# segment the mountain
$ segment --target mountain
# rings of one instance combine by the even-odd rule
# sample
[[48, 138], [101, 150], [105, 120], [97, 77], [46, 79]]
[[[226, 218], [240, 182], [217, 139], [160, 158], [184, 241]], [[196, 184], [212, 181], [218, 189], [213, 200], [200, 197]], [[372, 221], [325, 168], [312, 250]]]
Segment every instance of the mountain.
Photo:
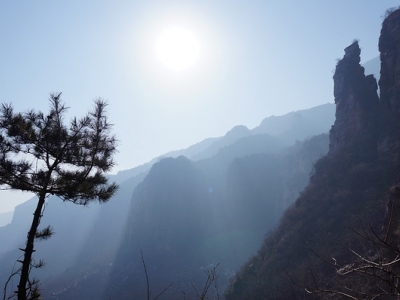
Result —
[[[334, 92], [336, 108], [336, 119], [329, 135], [330, 142], [328, 154], [317, 162], [309, 184], [292, 206], [286, 210], [277, 227], [265, 239], [257, 253], [245, 263], [235, 277], [226, 293], [226, 299], [343, 299], [345, 294], [354, 299], [375, 299], [374, 295], [382, 295], [393, 286], [388, 278], [395, 278], [399, 267], [392, 261], [387, 278], [382, 267], [390, 257], [384, 257], [389, 246], [377, 246], [381, 235], [384, 242], [389, 235], [398, 238], [398, 219], [391, 224], [391, 212], [398, 202], [398, 196], [395, 192], [398, 185], [400, 143], [399, 139], [400, 133], [400, 9], [390, 14], [383, 23], [379, 43], [381, 66], [379, 85], [380, 98], [377, 93], [378, 85], [373, 75], [364, 76], [364, 69], [360, 64], [360, 49], [357, 41], [346, 48], [344, 58], [338, 62], [334, 76]], [[362, 268], [355, 270], [361, 264]]]
[[149, 171], [152, 165], [157, 162], [162, 158], [184, 156], [194, 161], [214, 156], [222, 148], [230, 145], [242, 138], [253, 135], [266, 134], [276, 137], [287, 146], [291, 146], [294, 142], [303, 140], [319, 134], [327, 133], [330, 129], [335, 119], [335, 105], [331, 103], [327, 103], [322, 105], [307, 109], [296, 111], [280, 116], [271, 116], [266, 118], [256, 127], [250, 130], [245, 125], [238, 125], [234, 127], [223, 136], [208, 138], [184, 149], [171, 151], [153, 159], [149, 162], [131, 169], [120, 171], [111, 178], [118, 183], [122, 182], [130, 178]]
[[301, 141], [316, 135], [327, 133], [330, 129], [335, 119], [335, 105], [331, 103], [327, 103], [316, 107], [311, 108], [288, 113], [282, 116], [271, 116], [264, 119], [257, 128], [249, 129], [243, 125], [235, 126], [222, 137], [206, 139], [192, 146], [182, 150], [171, 151], [152, 161], [157, 162], [160, 158], [171, 157], [185, 156], [191, 160], [196, 161], [216, 155], [220, 149], [228, 146], [243, 138], [248, 138], [253, 135], [269, 135], [278, 138], [280, 142], [287, 146], [291, 146], [297, 140]]
[[251, 134], [250, 130], [246, 127], [242, 125], [238, 125], [240, 126], [236, 126], [226, 133], [224, 137], [221, 138], [216, 140], [208, 147], [203, 151], [193, 156], [187, 156], [190, 158], [194, 160], [198, 160], [213, 156], [214, 155], [222, 148], [230, 145], [242, 138], [250, 136]]
[[4, 254], [4, 253], [13, 249], [18, 248], [19, 245], [24, 242], [25, 237], [31, 221], [26, 216], [32, 216], [32, 210], [33, 212], [36, 204], [33, 199], [17, 206], [14, 211], [12, 219], [10, 223], [0, 228], [0, 240], [8, 242], [0, 243], [0, 255]]
[[332, 102], [309, 109], [292, 112], [280, 117], [272, 116], [265, 118], [258, 127], [251, 130], [252, 134], [270, 134], [279, 137], [284, 142], [289, 145], [294, 143], [297, 140], [303, 140], [318, 134], [325, 133], [329, 131], [335, 119], [335, 115], [334, 113], [335, 107]]
[[[293, 112], [283, 116], [274, 116], [264, 119], [258, 127], [249, 129], [242, 125], [235, 126], [222, 137], [209, 138], [185, 149], [170, 152], [138, 167], [110, 176], [110, 180], [120, 183], [120, 189], [108, 204], [83, 208], [49, 196], [42, 222], [43, 226], [51, 225], [56, 233], [53, 238], [36, 244], [36, 258], [46, 260], [46, 268], [31, 271], [42, 281], [48, 299], [57, 298], [78, 299], [75, 293], [82, 291], [80, 298], [85, 299], [87, 291], [84, 278], [88, 279], [97, 278], [106, 291], [122, 290], [117, 285], [124, 280], [117, 276], [121, 266], [129, 266], [125, 250], [129, 248], [128, 240], [142, 236], [146, 247], [160, 246], [150, 235], [143, 237], [137, 227], [149, 232], [161, 226], [158, 222], [165, 217], [171, 222], [168, 226], [176, 236], [163, 241], [172, 249], [182, 233], [178, 226], [196, 228], [201, 224], [209, 229], [195, 241], [201, 254], [195, 253], [192, 249], [178, 248], [188, 256], [199, 256], [203, 258], [192, 262], [181, 260], [187, 264], [181, 264], [173, 276], [163, 268], [157, 281], [159, 288], [165, 281], [160, 277], [170, 274], [178, 284], [174, 291], [180, 293], [179, 287], [193, 293], [190, 281], [201, 281], [204, 270], [212, 262], [221, 262], [220, 268], [224, 273], [220, 276], [221, 286], [225, 286], [234, 272], [260, 245], [266, 232], [273, 228], [282, 213], [296, 198], [307, 183], [315, 161], [327, 152], [328, 144], [326, 133], [333, 124], [335, 105], [329, 103], [314, 108]], [[0, 286], [4, 283], [21, 254], [19, 248], [23, 245], [37, 199], [35, 197], [16, 207], [11, 222], [0, 228]], [[191, 211], [188, 207], [186, 213], [191, 216], [189, 220], [180, 217], [180, 210], [168, 212], [168, 208], [181, 206], [173, 200], [186, 199], [188, 191], [201, 199]], [[171, 186], [175, 187], [176, 199], [169, 199], [170, 205], [160, 212], [155, 209], [157, 197], [150, 193], [146, 194], [144, 187], [154, 192], [159, 191], [171, 193]], [[143, 278], [141, 262], [137, 247], [132, 249], [137, 276]], [[150, 266], [161, 262], [150, 250], [146, 250], [145, 255]], [[200, 211], [209, 223], [187, 224], [196, 220], [196, 214]], [[146, 210], [152, 215], [151, 222], [139, 223], [140, 217]], [[133, 288], [140, 292], [142, 286], [139, 280]], [[187, 180], [186, 186], [179, 185], [179, 180]], [[104, 294], [90, 295], [96, 299]], [[189, 174], [187, 178], [177, 176], [181, 174]], [[175, 261], [171, 255], [166, 261]], [[170, 221], [181, 219], [177, 224]], [[199, 185], [203, 188], [202, 192], [198, 191]], [[143, 205], [134, 204], [141, 200]]]
[[365, 74], [372, 74], [379, 82], [380, 74], [380, 66], [381, 64], [380, 57], [378, 56], [366, 62], [363, 65], [363, 66], [365, 70]]
[[[153, 165], [162, 159], [162, 156], [136, 168], [120, 172], [116, 175], [111, 176], [110, 180], [116, 181], [121, 185], [118, 193], [105, 205], [93, 205], [87, 209], [61, 201], [51, 196], [47, 202], [46, 211], [42, 220], [43, 226], [48, 224], [52, 226], [56, 234], [49, 240], [37, 244], [37, 259], [42, 258], [46, 260], [46, 267], [35, 271], [35, 275], [44, 280], [48, 278], [54, 279], [56, 274], [62, 274], [61, 279], [67, 273], [73, 274], [72, 270], [79, 270], [80, 274], [85, 274], [91, 270], [93, 265], [97, 267], [113, 264], [115, 256], [126, 233], [125, 227], [128, 221], [130, 205], [133, 193], [137, 185], [141, 183], [148, 173]], [[265, 134], [255, 134], [243, 126], [237, 126], [227, 133], [224, 137], [207, 139], [186, 149], [172, 152], [171, 157], [183, 152], [196, 161], [196, 168], [207, 174], [207, 179], [214, 194], [222, 193], [222, 197], [226, 200], [227, 186], [227, 175], [230, 164], [237, 158], [255, 154], [286, 152], [287, 144], [278, 137]], [[14, 263], [20, 255], [18, 248], [22, 246], [31, 221], [32, 212], [36, 203], [36, 197], [16, 207], [11, 223], [0, 228], [0, 239], [7, 242], [0, 243], [0, 268], [5, 271], [0, 273], [0, 282], [4, 282], [12, 270]], [[236, 259], [229, 274], [239, 266], [239, 261], [244, 261], [260, 244], [265, 231], [269, 229], [270, 224], [250, 236], [255, 236], [249, 246], [237, 252], [242, 253], [240, 260]], [[299, 192], [301, 188], [297, 187], [291, 191], [287, 191], [281, 202], [277, 200], [276, 209], [273, 214], [281, 215], [283, 208], [291, 203]], [[318, 154], [307, 162], [307, 167], [304, 171], [303, 185], [307, 181], [307, 177], [313, 163], [326, 149], [320, 149]], [[274, 215], [271, 225], [278, 217]], [[62, 279], [63, 284], [70, 281]], [[314, 118], [320, 117], [314, 113]], [[59, 285], [54, 284], [54, 290]], [[321, 132], [323, 127], [316, 130]], [[281, 117], [274, 117], [279, 121]]]
[[13, 211], [9, 211], [11, 212], [0, 213], [0, 227], [4, 226], [10, 223], [12, 219], [13, 215]]
[[[146, 285], [141, 257], [141, 250], [145, 259], [151, 282], [153, 294], [172, 283], [173, 287], [165, 294], [168, 299], [180, 298], [183, 290], [189, 297], [195, 297], [192, 283], [198, 287], [202, 286], [204, 279], [204, 271], [219, 262], [219, 285], [223, 288], [237, 269], [260, 245], [266, 232], [272, 229], [285, 208], [292, 203], [306, 184], [315, 161], [329, 150], [327, 135], [321, 135], [287, 148], [276, 138], [266, 135], [255, 135], [246, 137], [221, 149], [213, 157], [194, 162], [182, 156], [175, 158], [165, 158], [154, 164], [150, 171], [134, 190], [131, 198], [126, 225], [114, 260], [90, 260], [90, 253], [105, 246], [89, 244], [86, 248], [88, 255], [59, 276], [44, 283], [47, 299], [107, 299], [111, 295], [117, 299], [143, 298], [146, 294]], [[104, 230], [98, 230], [97, 235], [102, 237], [104, 245], [111, 242]]]

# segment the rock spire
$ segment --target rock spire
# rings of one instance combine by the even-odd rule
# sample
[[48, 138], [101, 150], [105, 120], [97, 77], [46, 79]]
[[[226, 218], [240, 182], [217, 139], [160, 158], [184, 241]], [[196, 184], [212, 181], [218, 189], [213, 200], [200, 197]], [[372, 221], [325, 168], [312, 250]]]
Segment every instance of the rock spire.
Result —
[[378, 145], [379, 157], [389, 159], [399, 159], [400, 147], [400, 10], [396, 10], [389, 15], [383, 22], [379, 42], [379, 47], [381, 63], [381, 74], [379, 83], [380, 89], [380, 102], [382, 110], [382, 133]]
[[330, 131], [330, 152], [333, 153], [344, 150], [352, 151], [356, 151], [359, 156], [366, 159], [376, 156], [376, 143], [377, 139], [379, 100], [377, 93], [377, 83], [373, 75], [364, 76], [364, 69], [360, 64], [360, 54], [361, 52], [357, 40], [345, 49], [345, 55], [338, 63], [333, 77], [334, 81], [334, 95], [336, 107], [336, 120]]

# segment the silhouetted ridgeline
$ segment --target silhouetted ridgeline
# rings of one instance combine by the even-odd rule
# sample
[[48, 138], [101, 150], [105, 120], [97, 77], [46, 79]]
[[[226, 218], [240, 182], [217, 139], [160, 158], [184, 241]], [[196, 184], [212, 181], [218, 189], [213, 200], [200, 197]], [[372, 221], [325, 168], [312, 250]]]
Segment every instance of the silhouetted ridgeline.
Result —
[[[344, 264], [354, 261], [355, 257], [350, 248], [361, 253], [368, 253], [372, 246], [349, 229], [360, 230], [361, 220], [366, 225], [370, 224], [378, 234], [383, 229], [388, 200], [387, 191], [392, 185], [397, 183], [399, 172], [400, 132], [400, 11], [396, 10], [383, 23], [379, 45], [381, 55], [380, 98], [378, 98], [376, 80], [371, 76], [364, 76], [364, 70], [359, 64], [360, 49], [357, 42], [346, 48], [344, 58], [338, 62], [334, 76], [334, 92], [336, 107], [336, 120], [330, 132], [330, 147], [327, 156], [318, 161], [310, 183], [298, 199], [284, 214], [277, 227], [266, 239], [256, 255], [249, 260], [235, 277], [226, 294], [226, 299], [290, 299], [319, 298], [340, 299], [338, 295], [334, 296], [327, 294], [308, 294], [305, 289], [292, 284], [285, 272], [299, 285], [314, 287], [318, 285], [320, 289], [341, 289], [346, 283], [349, 288], [355, 287], [368, 289], [375, 286], [368, 284], [368, 277], [363, 281], [353, 282], [347, 281], [330, 266], [314, 254], [310, 249], [330, 261], [332, 257]], [[338, 279], [342, 281], [342, 285], [337, 285]]]

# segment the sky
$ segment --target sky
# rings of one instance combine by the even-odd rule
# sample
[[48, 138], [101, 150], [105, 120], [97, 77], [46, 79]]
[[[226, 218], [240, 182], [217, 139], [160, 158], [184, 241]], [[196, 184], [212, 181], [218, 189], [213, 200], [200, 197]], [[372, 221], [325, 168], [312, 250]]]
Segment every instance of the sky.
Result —
[[[0, 103], [11, 103], [17, 112], [32, 109], [47, 111], [49, 94], [62, 92], [62, 98], [69, 108], [69, 117], [82, 116], [93, 107], [93, 100], [100, 97], [108, 101], [108, 114], [119, 143], [114, 173], [137, 166], [167, 152], [185, 148], [206, 138], [221, 136], [236, 125], [244, 125], [251, 129], [255, 127], [266, 117], [312, 107], [334, 101], [332, 76], [337, 60], [344, 55], [343, 49], [355, 39], [359, 40], [363, 63], [378, 56], [378, 40], [383, 15], [388, 8], [400, 5], [400, 1], [352, 0], [321, 1], [317, 0], [246, 0], [187, 0], [173, 1], [132, 0], [6, 1], [0, 2]], [[155, 49], [161, 33], [170, 28], [182, 28], [196, 38], [198, 56], [191, 66], [183, 70], [171, 69], [160, 60]], [[0, 191], [0, 212], [12, 210], [16, 204], [28, 199], [31, 195]]]

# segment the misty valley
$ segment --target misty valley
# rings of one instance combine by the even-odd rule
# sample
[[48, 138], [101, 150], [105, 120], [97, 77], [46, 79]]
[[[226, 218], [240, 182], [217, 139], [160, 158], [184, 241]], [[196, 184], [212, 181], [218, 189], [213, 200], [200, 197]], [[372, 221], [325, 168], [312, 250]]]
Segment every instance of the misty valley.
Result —
[[[180, 298], [183, 291], [191, 298], [195, 298], [196, 294], [192, 284], [200, 290], [206, 279], [206, 271], [217, 264], [218, 284], [221, 294], [236, 271], [260, 246], [266, 233], [274, 228], [283, 211], [292, 203], [307, 184], [315, 161], [327, 153], [329, 140], [326, 133], [334, 119], [334, 105], [328, 104], [314, 108], [295, 112], [279, 117], [265, 118], [259, 126], [251, 130], [239, 125], [222, 137], [203, 141], [184, 150], [170, 153], [151, 162], [133, 169], [121, 172], [114, 176], [120, 187], [111, 201], [103, 205], [91, 205], [87, 209], [68, 203], [64, 203], [55, 197], [50, 197], [41, 224], [51, 224], [56, 233], [51, 239], [37, 243], [37, 259], [42, 258], [47, 262], [44, 268], [36, 270], [34, 274], [40, 278], [45, 299], [106, 299], [110, 297], [117, 299], [145, 298], [147, 291], [141, 256], [142, 251], [154, 295], [172, 283], [163, 296], [170, 299]], [[17, 207], [11, 223], [0, 228], [0, 238], [9, 242], [0, 244], [2, 270], [12, 270], [15, 261], [20, 255], [18, 248], [24, 241], [24, 236], [37, 200], [34, 198]], [[3, 283], [10, 275], [3, 271], [1, 277]]]

